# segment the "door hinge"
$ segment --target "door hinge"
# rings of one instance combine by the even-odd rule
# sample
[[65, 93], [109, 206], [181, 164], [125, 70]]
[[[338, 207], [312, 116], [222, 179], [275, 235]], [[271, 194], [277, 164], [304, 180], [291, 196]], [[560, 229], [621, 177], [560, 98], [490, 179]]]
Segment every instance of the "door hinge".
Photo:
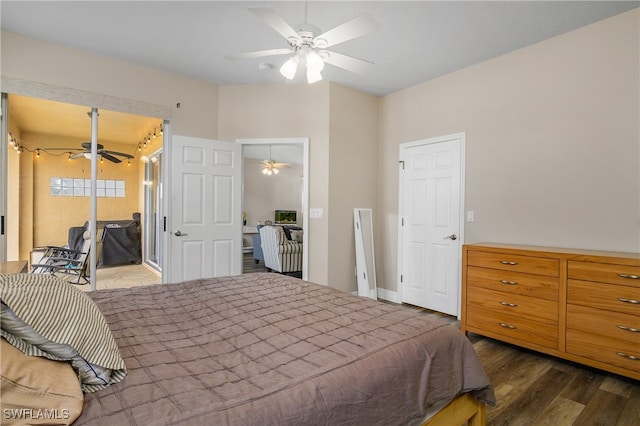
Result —
[[403, 276], [401, 273], [400, 277], [400, 281], [402, 284], [403, 280]]
[[163, 216], [163, 231], [166, 232], [167, 230], [167, 217], [165, 216]]
[[401, 220], [401, 225], [403, 228], [404, 224], [404, 217], [402, 217]]
[[400, 163], [403, 170], [404, 170], [405, 166], [405, 164], [404, 160], [400, 160], [399, 163]]

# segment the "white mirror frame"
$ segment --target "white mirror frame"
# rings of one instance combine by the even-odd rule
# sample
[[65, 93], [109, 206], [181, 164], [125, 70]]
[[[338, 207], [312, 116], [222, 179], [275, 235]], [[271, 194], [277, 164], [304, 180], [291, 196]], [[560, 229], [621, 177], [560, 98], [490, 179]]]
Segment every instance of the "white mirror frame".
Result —
[[376, 272], [373, 233], [373, 224], [372, 209], [368, 208], [354, 208], [354, 221], [356, 260], [357, 279], [358, 295], [371, 298], [377, 300], [377, 293]]

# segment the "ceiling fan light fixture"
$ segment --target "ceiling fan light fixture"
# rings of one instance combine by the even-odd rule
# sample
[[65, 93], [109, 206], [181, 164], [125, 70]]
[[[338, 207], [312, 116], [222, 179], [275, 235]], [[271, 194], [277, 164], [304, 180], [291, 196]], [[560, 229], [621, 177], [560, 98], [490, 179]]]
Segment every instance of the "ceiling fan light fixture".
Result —
[[292, 80], [295, 76], [298, 67], [299, 61], [299, 57], [296, 53], [296, 55], [290, 57], [283, 65], [280, 69], [280, 73], [289, 80]]
[[322, 76], [320, 71], [317, 71], [311, 68], [312, 67], [307, 67], [307, 80], [308, 84], [312, 84], [322, 80]]
[[306, 53], [306, 61], [307, 81], [309, 85], [322, 80], [321, 72], [324, 67], [324, 62], [321, 56], [315, 51], [312, 50]]

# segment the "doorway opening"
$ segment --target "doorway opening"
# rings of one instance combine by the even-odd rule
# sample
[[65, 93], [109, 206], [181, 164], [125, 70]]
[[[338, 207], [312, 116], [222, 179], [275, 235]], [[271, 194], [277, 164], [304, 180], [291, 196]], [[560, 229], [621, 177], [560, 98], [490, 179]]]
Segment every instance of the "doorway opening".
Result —
[[[308, 279], [308, 240], [307, 235], [309, 189], [308, 185], [309, 165], [309, 138], [268, 138], [266, 139], [239, 139], [235, 141], [243, 145], [243, 214], [247, 220], [243, 230], [245, 264], [250, 267], [252, 263], [264, 266], [264, 261], [253, 257], [259, 247], [253, 247], [258, 225], [277, 222], [276, 211], [295, 211], [295, 222], [288, 224], [301, 229], [301, 234], [296, 234], [302, 244], [302, 279]], [[255, 267], [242, 268], [248, 272], [254, 271]], [[274, 167], [280, 170], [274, 172]]]
[[[82, 228], [90, 220], [89, 208], [92, 189], [90, 155], [86, 146], [92, 135], [90, 108], [82, 105], [7, 93], [6, 112], [6, 141], [3, 145], [3, 169], [6, 164], [7, 176], [3, 184], [6, 193], [11, 194], [3, 215], [8, 218], [6, 260], [24, 260], [30, 264], [37, 262], [41, 247], [49, 245], [70, 246], [72, 232], [71, 228]], [[161, 119], [99, 109], [97, 137], [99, 146], [97, 166], [96, 193], [98, 208], [97, 221], [109, 224], [112, 238], [117, 234], [131, 234], [147, 228], [137, 220], [137, 230], [122, 229], [127, 226], [135, 227], [136, 216], [146, 212], [141, 195], [144, 168], [140, 160], [146, 151], [156, 150], [163, 144]], [[142, 268], [142, 241], [132, 242], [135, 238], [127, 238], [127, 259], [116, 265], [119, 261], [103, 252], [103, 260], [113, 264], [99, 266], [106, 273], [97, 273], [98, 279], [119, 279], [124, 275], [116, 271], [117, 267], [137, 265]], [[154, 282], [162, 282], [156, 270]], [[147, 279], [138, 277], [135, 282], [140, 283]], [[115, 258], [122, 259], [120, 252]]]

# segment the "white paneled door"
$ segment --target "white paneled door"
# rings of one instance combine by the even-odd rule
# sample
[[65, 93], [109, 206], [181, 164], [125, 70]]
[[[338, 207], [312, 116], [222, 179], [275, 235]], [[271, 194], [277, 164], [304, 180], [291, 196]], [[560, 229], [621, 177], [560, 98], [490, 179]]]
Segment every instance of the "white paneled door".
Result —
[[171, 139], [171, 170], [170, 219], [171, 229], [168, 229], [171, 250], [169, 262], [170, 269], [168, 282], [176, 282], [200, 278], [241, 274], [242, 267], [241, 156], [241, 145], [234, 143], [173, 135]]
[[462, 199], [462, 159], [461, 155], [464, 135], [459, 134], [445, 137], [425, 140], [402, 145], [400, 151], [401, 166], [400, 175], [400, 235], [399, 259], [401, 301], [433, 310], [457, 316], [459, 311], [460, 279], [460, 266]]

